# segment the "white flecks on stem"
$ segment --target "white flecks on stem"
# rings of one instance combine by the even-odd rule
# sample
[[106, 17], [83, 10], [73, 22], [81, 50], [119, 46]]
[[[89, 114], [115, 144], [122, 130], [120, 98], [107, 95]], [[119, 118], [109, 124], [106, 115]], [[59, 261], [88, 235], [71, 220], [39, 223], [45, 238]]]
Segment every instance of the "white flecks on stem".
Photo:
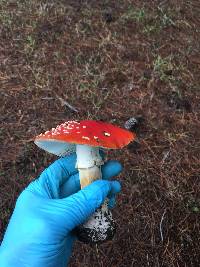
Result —
[[84, 223], [84, 227], [87, 229], [90, 229], [91, 233], [90, 234], [92, 235], [91, 238], [93, 242], [102, 241], [106, 240], [107, 236], [107, 231], [113, 231], [114, 229], [111, 222], [113, 222], [112, 214], [111, 213], [108, 209], [107, 204], [105, 210], [99, 209], [90, 217], [88, 221]]

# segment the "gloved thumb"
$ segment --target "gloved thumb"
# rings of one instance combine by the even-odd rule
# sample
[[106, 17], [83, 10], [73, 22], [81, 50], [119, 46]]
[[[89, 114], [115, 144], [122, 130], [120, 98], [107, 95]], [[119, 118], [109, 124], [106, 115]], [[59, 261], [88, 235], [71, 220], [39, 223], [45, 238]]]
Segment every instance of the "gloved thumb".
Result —
[[120, 192], [121, 187], [119, 182], [117, 181], [98, 180], [87, 186], [78, 192], [62, 200], [65, 205], [66, 215], [68, 219], [69, 217], [67, 224], [69, 232], [70, 231], [77, 226], [83, 223], [93, 214], [95, 210], [101, 206], [108, 195], [113, 195], [119, 192]]

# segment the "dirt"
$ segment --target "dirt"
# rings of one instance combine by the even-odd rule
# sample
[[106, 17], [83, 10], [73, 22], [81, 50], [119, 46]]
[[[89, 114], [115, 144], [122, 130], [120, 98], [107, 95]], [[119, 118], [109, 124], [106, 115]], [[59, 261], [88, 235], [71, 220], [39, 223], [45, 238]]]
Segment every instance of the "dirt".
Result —
[[0, 225], [1, 239], [19, 194], [42, 170], [56, 158], [38, 149], [33, 143], [34, 136], [67, 120], [80, 119], [98, 119], [114, 123], [123, 127], [125, 122], [132, 117], [142, 116], [143, 120], [137, 131], [137, 141], [121, 151], [109, 151], [108, 157], [118, 159], [124, 166], [123, 172], [118, 179], [122, 182], [122, 191], [117, 200], [117, 205], [113, 211], [118, 227], [116, 237], [107, 243], [96, 246], [90, 246], [77, 243], [69, 266], [104, 266], [128, 267], [132, 266], [179, 267], [200, 266], [200, 179], [199, 175], [200, 141], [199, 131], [200, 123], [200, 53], [200, 21], [199, 17], [200, 5], [199, 1], [184, 1], [180, 0], [170, 1], [111, 1], [67, 1], [43, 1], [23, 0], [19, 1], [1, 0], [0, 5], [0, 145], [1, 149], [0, 168]]

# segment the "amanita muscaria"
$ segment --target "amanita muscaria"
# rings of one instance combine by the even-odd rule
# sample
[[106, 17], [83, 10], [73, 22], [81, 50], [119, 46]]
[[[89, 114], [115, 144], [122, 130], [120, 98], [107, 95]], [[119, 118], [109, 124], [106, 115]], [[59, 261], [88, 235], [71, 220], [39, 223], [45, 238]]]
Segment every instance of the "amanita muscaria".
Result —
[[[85, 120], [81, 121], [68, 121], [42, 134], [38, 135], [35, 139], [35, 144], [39, 147], [49, 152], [58, 156], [65, 156], [70, 153], [76, 152], [77, 156], [76, 168], [78, 168], [81, 188], [85, 187], [94, 181], [94, 180], [101, 179], [101, 166], [104, 162], [99, 152], [99, 148], [115, 149], [119, 149], [123, 147], [133, 140], [135, 137], [134, 133], [105, 122], [89, 120]], [[107, 200], [89, 219], [86, 223], [79, 227], [77, 232], [80, 240], [86, 243], [92, 243], [101, 242], [112, 238], [115, 231], [115, 224], [112, 218], [112, 214], [108, 209]]]

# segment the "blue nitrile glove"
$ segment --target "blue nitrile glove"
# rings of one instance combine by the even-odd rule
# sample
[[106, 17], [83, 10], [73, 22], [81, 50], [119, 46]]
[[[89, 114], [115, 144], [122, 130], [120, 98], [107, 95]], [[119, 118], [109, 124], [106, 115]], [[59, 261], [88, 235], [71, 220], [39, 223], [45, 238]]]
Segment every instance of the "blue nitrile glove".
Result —
[[[15, 209], [12, 216], [0, 248], [0, 267], [66, 267], [68, 261], [71, 253], [72, 247], [76, 237], [72, 230], [77, 226], [83, 223], [103, 202], [107, 196], [110, 197], [111, 207], [114, 200], [115, 194], [120, 191], [120, 184], [116, 181], [97, 180], [80, 191], [79, 175], [76, 168], [75, 170], [76, 155], [73, 154], [65, 158], [61, 158], [56, 161], [45, 170], [38, 179], [34, 181], [22, 192], [17, 201]], [[108, 179], [117, 174], [121, 171], [121, 165], [115, 161], [108, 161], [102, 168], [102, 173], [103, 179]]]

